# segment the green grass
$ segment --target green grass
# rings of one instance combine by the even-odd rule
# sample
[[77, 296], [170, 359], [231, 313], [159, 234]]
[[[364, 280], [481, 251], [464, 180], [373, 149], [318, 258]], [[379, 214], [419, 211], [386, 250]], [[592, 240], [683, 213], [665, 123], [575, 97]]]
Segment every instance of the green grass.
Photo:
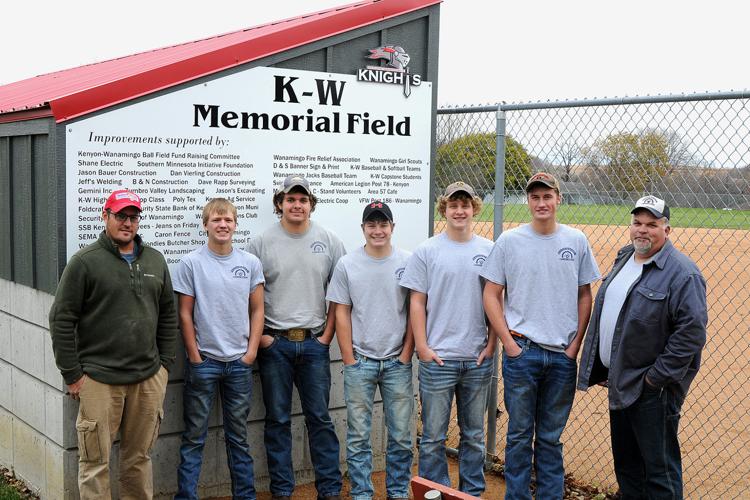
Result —
[[24, 496], [11, 486], [7, 484], [3, 479], [0, 483], [0, 500], [23, 500], [29, 497]]
[[[675, 227], [683, 227], [750, 230], [750, 211], [742, 210], [725, 210], [705, 208], [678, 208], [672, 208], [671, 225]], [[564, 205], [559, 206], [557, 214], [558, 221], [567, 224], [602, 225], [629, 225], [631, 206], [599, 205]], [[504, 205], [504, 221], [516, 223], [530, 222], [531, 218], [526, 205]], [[494, 205], [485, 205], [476, 220], [483, 221], [493, 221]], [[438, 216], [436, 220], [443, 219]]]

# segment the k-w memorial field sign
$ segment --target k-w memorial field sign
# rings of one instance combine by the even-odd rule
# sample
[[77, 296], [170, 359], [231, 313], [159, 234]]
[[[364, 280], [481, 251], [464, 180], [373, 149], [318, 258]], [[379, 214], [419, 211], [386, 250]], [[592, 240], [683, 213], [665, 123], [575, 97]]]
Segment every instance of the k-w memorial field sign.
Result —
[[359, 224], [364, 204], [377, 198], [391, 204], [396, 222], [394, 243], [409, 250], [427, 237], [430, 217], [430, 153], [432, 88], [429, 82], [409, 86], [409, 96], [405, 95], [404, 86], [357, 78], [350, 75], [259, 67], [116, 109], [69, 124], [66, 129], [67, 254], [69, 259], [78, 249], [94, 241], [102, 229], [101, 212], [106, 197], [113, 189], [128, 188], [141, 195], [145, 206], [139, 232], [146, 242], [163, 252], [172, 266], [184, 255], [206, 241], [202, 233], [201, 208], [212, 197], [225, 197], [237, 204], [239, 225], [234, 241], [240, 247], [279, 219], [273, 212], [272, 195], [288, 174], [306, 175], [319, 202], [311, 218], [339, 234], [349, 250], [364, 243]]

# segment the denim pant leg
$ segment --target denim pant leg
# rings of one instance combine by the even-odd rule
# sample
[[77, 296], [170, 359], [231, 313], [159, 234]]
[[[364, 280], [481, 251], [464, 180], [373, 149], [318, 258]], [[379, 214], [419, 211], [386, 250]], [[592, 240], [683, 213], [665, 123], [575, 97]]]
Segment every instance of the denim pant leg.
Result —
[[456, 400], [458, 423], [460, 432], [459, 453], [459, 490], [477, 497], [481, 495], [485, 489], [484, 464], [485, 460], [485, 436], [484, 432], [489, 390], [493, 363], [491, 358], [484, 360], [480, 367], [473, 361], [462, 362], [463, 368], [462, 373], [456, 388]]
[[563, 498], [564, 484], [563, 446], [560, 439], [570, 414], [574, 398], [577, 367], [576, 360], [569, 358], [563, 353], [544, 350], [542, 353], [546, 359], [543, 375], [539, 383], [535, 431], [534, 460], [537, 486], [536, 498]]
[[222, 365], [218, 362], [207, 358], [201, 363], [196, 365], [186, 361], [185, 372], [183, 403], [183, 416], [185, 429], [182, 436], [182, 441], [180, 449], [180, 464], [178, 468], [178, 492], [174, 499], [181, 500], [185, 499], [198, 500], [197, 490], [202, 462], [202, 454], [206, 438], [210, 411], [217, 392], [218, 383], [222, 373]]
[[372, 499], [374, 492], [371, 476], [372, 471], [371, 426], [373, 405], [375, 392], [379, 381], [380, 362], [358, 355], [355, 365], [344, 366], [344, 385], [347, 410], [347, 458], [348, 472], [351, 484], [351, 496], [353, 500], [359, 500]]
[[663, 499], [683, 499], [681, 455], [677, 435], [678, 431], [681, 402], [667, 389], [654, 389], [646, 386], [640, 398], [627, 409], [610, 411], [611, 434], [615, 471], [621, 493], [624, 499], [644, 498]]
[[460, 370], [460, 362], [447, 360], [442, 367], [433, 361], [427, 362], [419, 361], [419, 390], [422, 409], [422, 436], [420, 441], [418, 470], [421, 477], [446, 486], [450, 486], [450, 482], [446, 457], [446, 442], [448, 426], [450, 421], [452, 402]]
[[295, 381], [299, 394], [307, 428], [311, 458], [316, 478], [315, 482], [317, 491], [320, 496], [331, 496], [340, 495], [342, 480], [339, 464], [339, 443], [329, 411], [331, 380], [329, 346], [323, 345], [315, 338], [307, 338], [302, 345], [302, 357], [295, 367]]
[[252, 366], [245, 364], [238, 359], [226, 364], [225, 374], [220, 385], [220, 391], [222, 403], [223, 426], [226, 446], [227, 457], [231, 480], [232, 499], [240, 499], [255, 500], [254, 473], [253, 462], [247, 440], [247, 422], [250, 410], [252, 387]]
[[531, 348], [532, 344], [527, 340], [515, 340], [522, 349], [521, 354], [515, 357], [509, 357], [503, 351], [502, 364], [502, 372], [504, 387], [504, 404], [509, 417], [506, 441], [505, 462], [506, 500], [531, 499], [530, 484], [533, 452], [532, 448], [538, 392], [537, 382], [541, 375], [543, 362], [541, 349], [537, 347]]
[[384, 362], [384, 369], [380, 383], [380, 389], [383, 401], [383, 406], [388, 438], [386, 454], [386, 492], [388, 498], [409, 498], [409, 483], [411, 476], [411, 466], [413, 458], [412, 419], [414, 408], [414, 401], [412, 363], [402, 364], [396, 356]]
[[258, 350], [258, 362], [264, 403], [266, 411], [264, 433], [264, 441], [267, 459], [271, 494], [277, 496], [291, 496], [294, 490], [295, 483], [292, 459], [291, 416], [293, 382], [295, 374], [296, 343], [278, 336], [268, 348]]

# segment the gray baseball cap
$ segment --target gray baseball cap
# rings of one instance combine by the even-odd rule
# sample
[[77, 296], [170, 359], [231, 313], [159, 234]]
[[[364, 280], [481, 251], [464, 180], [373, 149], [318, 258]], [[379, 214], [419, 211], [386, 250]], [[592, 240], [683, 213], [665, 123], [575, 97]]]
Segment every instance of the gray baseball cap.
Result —
[[302, 188], [308, 195], [312, 195], [310, 188], [309, 183], [305, 177], [298, 175], [293, 175], [285, 178], [281, 187], [280, 192], [289, 193], [293, 188], [298, 187]]

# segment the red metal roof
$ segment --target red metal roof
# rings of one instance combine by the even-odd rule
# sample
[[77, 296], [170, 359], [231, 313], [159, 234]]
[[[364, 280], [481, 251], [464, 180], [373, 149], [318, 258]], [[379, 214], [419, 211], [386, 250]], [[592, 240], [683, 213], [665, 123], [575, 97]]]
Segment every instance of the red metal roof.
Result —
[[442, 0], [368, 0], [204, 39], [42, 75], [6, 85], [0, 87], [0, 123], [49, 116], [60, 122], [81, 116], [144, 95], [315, 41], [439, 3]]

